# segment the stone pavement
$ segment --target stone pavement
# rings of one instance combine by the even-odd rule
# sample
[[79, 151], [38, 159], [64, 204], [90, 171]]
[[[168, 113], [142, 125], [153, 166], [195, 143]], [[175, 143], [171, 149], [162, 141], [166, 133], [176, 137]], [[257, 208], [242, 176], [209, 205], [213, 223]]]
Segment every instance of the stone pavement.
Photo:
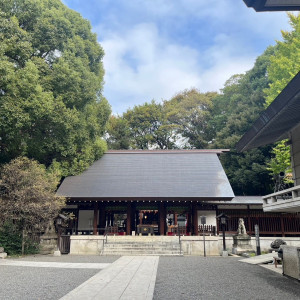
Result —
[[104, 269], [110, 265], [109, 263], [75, 263], [55, 262], [45, 262], [31, 261], [11, 260], [2, 260], [1, 262], [0, 260], [0, 265], [9, 266], [33, 267], [53, 268], [80, 269]]
[[282, 265], [280, 265], [278, 264], [276, 269], [275, 264], [263, 264], [261, 265], [260, 266], [269, 270], [275, 272], [279, 274], [282, 274], [283, 270], [282, 269]]
[[254, 264], [259, 264], [266, 263], [272, 261], [274, 256], [277, 256], [277, 253], [267, 253], [269, 254], [265, 254], [242, 259], [240, 261], [245, 263]]
[[79, 300], [83, 299], [87, 300], [94, 299], [105, 299], [114, 300], [118, 299], [125, 300], [125, 299], [132, 300], [132, 299], [139, 300], [151, 300], [153, 296], [159, 257], [157, 256], [123, 256], [109, 267], [94, 276], [62, 298], [60, 300]]

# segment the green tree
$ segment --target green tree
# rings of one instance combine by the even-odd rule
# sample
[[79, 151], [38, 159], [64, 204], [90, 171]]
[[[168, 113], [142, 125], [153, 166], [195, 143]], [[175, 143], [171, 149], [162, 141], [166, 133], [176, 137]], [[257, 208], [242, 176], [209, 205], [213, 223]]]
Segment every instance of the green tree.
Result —
[[[283, 172], [286, 174], [291, 174], [292, 170], [291, 165], [290, 150], [288, 145], [287, 147], [284, 140], [278, 143], [277, 143], [276, 147], [273, 148], [271, 152], [273, 156], [268, 164], [268, 169], [275, 180], [280, 173]], [[285, 183], [290, 183], [294, 182], [290, 179], [290, 176], [284, 178]]]
[[172, 149], [176, 147], [176, 136], [174, 130], [176, 126], [168, 121], [164, 108], [163, 104], [156, 103], [154, 100], [150, 103], [146, 103], [142, 105], [136, 106], [132, 109], [126, 110], [128, 111], [123, 114], [123, 118], [126, 120], [129, 127], [131, 140], [131, 148], [142, 149], [156, 148], [161, 149]]
[[116, 116], [112, 115], [109, 120], [107, 127], [107, 137], [106, 139], [108, 146], [109, 149], [119, 150], [120, 149], [129, 149], [130, 147], [131, 140], [130, 133], [130, 129], [127, 120], [120, 116]]
[[100, 157], [106, 149], [106, 143], [102, 138], [111, 110], [107, 100], [101, 96], [104, 75], [102, 60], [104, 54], [103, 50], [96, 40], [96, 35], [92, 33], [90, 24], [74, 11], [69, 9], [58, 0], [3, 0], [0, 4], [0, 109], [0, 163], [8, 162], [12, 159], [21, 155], [36, 159], [47, 166], [58, 167], [63, 175], [77, 174], [89, 166], [92, 162]]
[[213, 100], [212, 118], [209, 125], [211, 131], [216, 133], [211, 147], [216, 148], [229, 148], [231, 152], [221, 156], [221, 161], [235, 193], [235, 194], [240, 195], [244, 194], [249, 195], [265, 194], [271, 191], [271, 178], [268, 174], [267, 169], [267, 163], [270, 158], [270, 146], [256, 149], [242, 153], [238, 153], [235, 149], [235, 145], [243, 135], [252, 125], [259, 115], [264, 109], [264, 102], [265, 102], [263, 90], [268, 86], [267, 68], [270, 63], [270, 58], [275, 49], [271, 47], [266, 50], [264, 54], [258, 57], [253, 68], [244, 75], [235, 75], [227, 81], [221, 95], [217, 96]]
[[33, 230], [43, 230], [48, 225], [49, 221], [54, 219], [65, 204], [65, 199], [62, 197], [58, 197], [54, 194], [58, 183], [58, 178], [52, 173], [47, 172], [44, 166], [35, 161], [24, 157], [13, 159], [10, 163], [4, 165], [0, 174], [0, 216], [1, 222], [13, 222], [23, 234], [23, 241], [22, 254], [24, 251], [24, 239], [28, 231]]
[[173, 127], [177, 135], [177, 139], [182, 136], [183, 140], [183, 147], [188, 148], [196, 148], [198, 149], [207, 148], [211, 139], [211, 135], [208, 126], [210, 118], [211, 120], [212, 99], [218, 94], [214, 92], [203, 93], [193, 88], [179, 93], [169, 100], [164, 102], [164, 107], [166, 112], [166, 116], [170, 124], [173, 124]]
[[[270, 81], [269, 87], [264, 90], [266, 95], [266, 107], [270, 105], [295, 75], [299, 72], [300, 68], [300, 14], [296, 15], [289, 13], [288, 15], [292, 29], [290, 32], [286, 31], [282, 31], [283, 42], [277, 40], [276, 51], [270, 60], [271, 62], [268, 68], [268, 74]], [[269, 165], [269, 170], [272, 175], [276, 175], [282, 171], [287, 171], [291, 169], [290, 147], [284, 145], [284, 140], [275, 146], [272, 152], [274, 156]], [[287, 182], [291, 180], [286, 178]]]
[[270, 82], [268, 87], [264, 90], [266, 97], [266, 106], [270, 105], [286, 86], [297, 73], [299, 72], [300, 68], [300, 14], [296, 15], [289, 13], [289, 19], [292, 30], [290, 31], [282, 31], [283, 41], [277, 41], [276, 45], [276, 49], [274, 55], [270, 59], [270, 64], [268, 67], [268, 75]]

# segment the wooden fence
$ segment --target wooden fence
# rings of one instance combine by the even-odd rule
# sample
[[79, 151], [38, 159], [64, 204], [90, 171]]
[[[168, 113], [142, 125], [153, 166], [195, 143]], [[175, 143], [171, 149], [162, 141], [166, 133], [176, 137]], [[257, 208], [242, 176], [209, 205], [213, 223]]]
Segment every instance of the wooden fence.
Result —
[[[244, 219], [245, 226], [248, 234], [253, 235], [255, 231], [254, 227], [256, 224], [259, 225], [259, 229], [260, 235], [265, 236], [293, 236], [300, 235], [300, 214], [293, 214], [269, 213], [265, 213], [259, 210], [223, 210], [218, 212], [219, 214], [223, 212], [223, 213], [229, 217], [227, 224], [225, 228], [226, 233], [236, 233], [238, 226], [238, 221], [240, 217]], [[221, 229], [218, 223], [217, 230], [218, 234], [221, 230]]]
[[204, 226], [204, 234], [207, 235], [212, 236], [210, 235], [215, 235], [217, 234], [216, 227], [216, 226], [209, 225], [199, 225], [198, 228], [198, 235], [204, 236], [203, 235], [203, 226]]

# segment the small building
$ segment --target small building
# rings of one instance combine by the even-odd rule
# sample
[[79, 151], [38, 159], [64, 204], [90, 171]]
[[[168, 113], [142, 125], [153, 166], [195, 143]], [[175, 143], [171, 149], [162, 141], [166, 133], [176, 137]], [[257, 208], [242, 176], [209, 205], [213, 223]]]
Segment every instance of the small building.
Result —
[[210, 211], [215, 211], [214, 201], [230, 201], [234, 196], [231, 186], [220, 162], [218, 156], [228, 150], [110, 150], [105, 153], [101, 159], [97, 161], [88, 169], [80, 175], [67, 177], [57, 191], [58, 195], [67, 197], [67, 210], [76, 216], [69, 233], [90, 234], [103, 234], [105, 228], [109, 233], [120, 234], [145, 233], [149, 234], [165, 235], [175, 233], [180, 228], [182, 234], [189, 235], [198, 235], [198, 220], [201, 210]]

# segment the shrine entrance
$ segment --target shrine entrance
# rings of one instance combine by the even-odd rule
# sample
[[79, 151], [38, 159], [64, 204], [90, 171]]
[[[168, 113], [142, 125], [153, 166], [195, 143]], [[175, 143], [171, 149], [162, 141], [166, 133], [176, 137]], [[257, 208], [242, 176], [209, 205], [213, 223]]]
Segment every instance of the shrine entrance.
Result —
[[136, 233], [140, 235], [158, 235], [158, 231], [159, 215], [158, 210], [138, 210], [140, 211], [136, 211]]

